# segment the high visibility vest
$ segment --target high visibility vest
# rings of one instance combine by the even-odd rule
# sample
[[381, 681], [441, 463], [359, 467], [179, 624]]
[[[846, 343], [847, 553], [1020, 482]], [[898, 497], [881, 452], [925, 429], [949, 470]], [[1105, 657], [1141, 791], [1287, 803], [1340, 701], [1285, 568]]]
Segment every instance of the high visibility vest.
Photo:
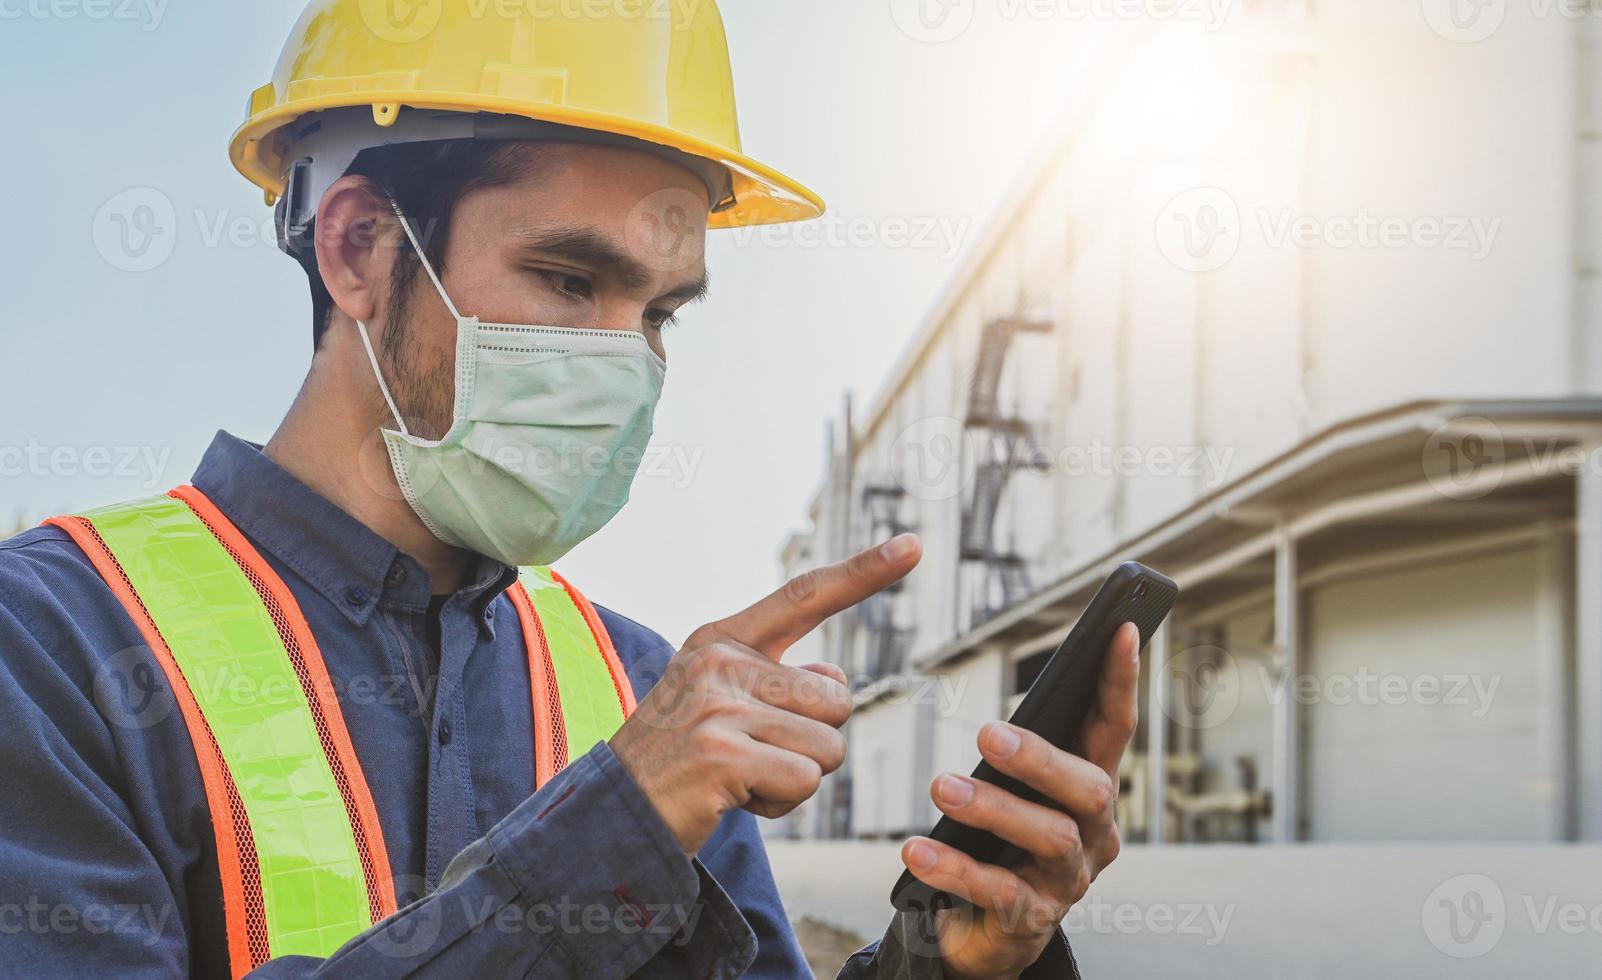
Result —
[[[328, 956], [354, 936], [397, 910], [394, 883], [377, 813], [316, 640], [288, 587], [233, 524], [200, 491], [187, 485], [164, 496], [49, 521], [70, 534], [129, 613], [173, 692], [195, 749], [216, 837], [232, 975], [239, 977], [280, 955]], [[615, 733], [636, 706], [631, 688], [604, 627], [590, 603], [555, 572], [537, 567], [520, 573], [521, 584], [509, 590], [528, 652], [535, 742], [535, 786], [542, 785], [566, 765]]]

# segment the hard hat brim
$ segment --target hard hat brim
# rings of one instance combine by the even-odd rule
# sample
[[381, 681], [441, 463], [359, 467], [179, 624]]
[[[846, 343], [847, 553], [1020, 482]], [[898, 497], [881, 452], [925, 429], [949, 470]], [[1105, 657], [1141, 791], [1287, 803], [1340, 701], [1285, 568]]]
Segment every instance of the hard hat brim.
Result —
[[714, 229], [808, 220], [821, 216], [826, 209], [821, 197], [794, 179], [746, 155], [667, 127], [566, 107], [543, 105], [537, 113], [530, 112], [528, 102], [479, 94], [471, 107], [463, 105], [460, 93], [395, 92], [371, 92], [358, 103], [345, 94], [297, 99], [290, 103], [262, 109], [236, 131], [230, 143], [230, 158], [240, 173], [267, 193], [271, 202], [284, 193], [288, 161], [284, 149], [272, 138], [301, 118], [320, 111], [361, 105], [372, 106], [376, 120], [393, 119], [401, 107], [462, 112], [485, 112], [519, 116], [625, 136], [667, 146], [727, 167], [734, 176], [735, 205], [709, 215], [709, 226]]

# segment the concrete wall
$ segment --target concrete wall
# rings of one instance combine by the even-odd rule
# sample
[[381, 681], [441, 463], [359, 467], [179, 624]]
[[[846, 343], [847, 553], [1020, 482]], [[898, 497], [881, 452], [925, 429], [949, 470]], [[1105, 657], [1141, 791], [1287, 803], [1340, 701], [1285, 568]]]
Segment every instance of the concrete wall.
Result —
[[909, 743], [917, 731], [916, 716], [919, 706], [910, 699], [897, 699], [860, 712], [853, 720], [849, 732], [851, 751], [850, 765], [853, 778], [852, 835], [858, 837], [893, 836], [902, 834], [927, 817], [923, 808], [916, 805], [927, 783], [921, 780], [911, 760], [916, 757], [916, 746]]
[[1540, 624], [1543, 552], [1528, 548], [1509, 553], [1380, 576], [1366, 576], [1310, 591], [1305, 600], [1310, 673], [1319, 681], [1304, 709], [1307, 838], [1314, 841], [1553, 841], [1553, 785], [1561, 776], [1540, 767], [1541, 726], [1561, 722], [1561, 711], [1544, 710], [1534, 643], [1544, 632]]
[[[1329, 847], [1128, 848], [1064, 923], [1085, 976], [1107, 980], [1179, 977], [1202, 980], [1270, 977], [1285, 980], [1356, 976], [1369, 980], [1596, 976], [1602, 944], [1602, 849], [1574, 847]], [[809, 916], [876, 939], [889, 923], [888, 891], [902, 870], [894, 844], [810, 844], [771, 845], [770, 854], [781, 893], [792, 919]]]

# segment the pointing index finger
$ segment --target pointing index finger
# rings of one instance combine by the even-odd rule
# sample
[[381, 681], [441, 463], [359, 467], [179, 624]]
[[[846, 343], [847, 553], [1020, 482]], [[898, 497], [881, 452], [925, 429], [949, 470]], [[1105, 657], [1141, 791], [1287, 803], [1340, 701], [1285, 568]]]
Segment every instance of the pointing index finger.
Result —
[[702, 628], [719, 639], [735, 641], [756, 650], [775, 661], [781, 660], [785, 651], [829, 617], [855, 605], [900, 580], [916, 566], [921, 557], [921, 543], [916, 534], [907, 533], [842, 562], [803, 573], [772, 594], [739, 613]]

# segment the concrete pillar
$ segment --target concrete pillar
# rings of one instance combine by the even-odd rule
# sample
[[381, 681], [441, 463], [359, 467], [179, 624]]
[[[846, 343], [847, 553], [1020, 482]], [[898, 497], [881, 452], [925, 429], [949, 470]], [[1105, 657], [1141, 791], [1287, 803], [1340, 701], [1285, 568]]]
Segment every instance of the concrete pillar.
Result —
[[1273, 709], [1271, 790], [1273, 808], [1271, 826], [1273, 842], [1277, 844], [1295, 843], [1299, 837], [1300, 802], [1299, 797], [1299, 712], [1295, 694], [1296, 679], [1301, 669], [1299, 651], [1299, 594], [1296, 561], [1296, 542], [1287, 525], [1281, 525], [1275, 547], [1274, 629], [1276, 658], [1280, 679], [1280, 695]]
[[1597, 447], [1587, 447], [1587, 465], [1581, 466], [1576, 481], [1577, 501], [1575, 598], [1576, 636], [1576, 786], [1575, 804], [1579, 839], [1591, 843], [1602, 843], [1602, 477], [1588, 461], [1597, 458]]
[[1169, 646], [1170, 629], [1165, 621], [1150, 639], [1147, 657], [1149, 696], [1147, 719], [1148, 744], [1147, 749], [1148, 784], [1147, 803], [1148, 843], [1154, 845], [1165, 844], [1166, 824], [1167, 761]]
[[1535, 766], [1538, 789], [1548, 807], [1543, 839], [1555, 843], [1575, 839], [1574, 804], [1577, 788], [1574, 784], [1574, 701], [1575, 681], [1572, 665], [1575, 581], [1575, 560], [1569, 528], [1552, 521], [1543, 525], [1541, 566], [1537, 583], [1537, 634], [1532, 659], [1538, 724]]

